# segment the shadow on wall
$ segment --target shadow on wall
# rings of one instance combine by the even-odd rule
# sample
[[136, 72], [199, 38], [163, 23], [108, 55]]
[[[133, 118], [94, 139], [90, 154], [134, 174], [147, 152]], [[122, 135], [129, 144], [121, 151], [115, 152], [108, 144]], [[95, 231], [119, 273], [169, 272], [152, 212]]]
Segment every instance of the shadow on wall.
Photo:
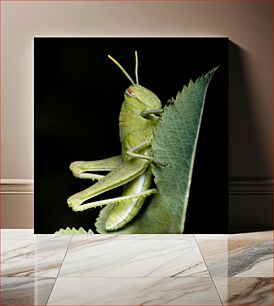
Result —
[[254, 231], [272, 229], [272, 184], [264, 178], [260, 178], [253, 173], [260, 173], [260, 169], [268, 169], [267, 160], [260, 145], [260, 137], [259, 132], [255, 123], [255, 114], [252, 108], [253, 103], [248, 86], [247, 79], [247, 70], [245, 66], [246, 51], [230, 41], [229, 46], [229, 144], [229, 176], [230, 180], [229, 199], [229, 232]]

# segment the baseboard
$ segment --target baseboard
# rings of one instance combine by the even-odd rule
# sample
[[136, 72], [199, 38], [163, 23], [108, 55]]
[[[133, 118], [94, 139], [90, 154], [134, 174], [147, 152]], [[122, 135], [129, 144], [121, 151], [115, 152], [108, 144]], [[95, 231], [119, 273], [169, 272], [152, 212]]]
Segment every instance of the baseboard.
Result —
[[258, 231], [269, 230], [273, 229], [273, 179], [243, 178], [231, 178], [229, 184], [229, 232], [234, 233]]
[[33, 180], [27, 179], [1, 179], [0, 182], [1, 209], [1, 228], [33, 228]]

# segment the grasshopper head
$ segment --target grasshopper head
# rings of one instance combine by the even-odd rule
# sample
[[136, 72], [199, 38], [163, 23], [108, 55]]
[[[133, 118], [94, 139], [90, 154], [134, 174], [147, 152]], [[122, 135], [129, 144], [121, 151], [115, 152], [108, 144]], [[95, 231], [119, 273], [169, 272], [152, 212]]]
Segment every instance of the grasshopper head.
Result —
[[140, 85], [139, 86], [138, 75], [138, 58], [137, 51], [135, 51], [135, 70], [136, 82], [135, 84], [133, 80], [123, 67], [112, 57], [109, 54], [108, 56], [122, 71], [126, 76], [132, 84], [125, 92], [125, 99], [133, 103], [137, 103], [143, 105], [143, 110], [150, 109], [154, 109], [161, 108], [161, 103], [158, 97], [151, 91]]
[[125, 99], [130, 99], [132, 103], [135, 103], [140, 104], [144, 106], [144, 110], [149, 109], [156, 109], [161, 108], [161, 102], [155, 93], [140, 85], [131, 85], [125, 92]]

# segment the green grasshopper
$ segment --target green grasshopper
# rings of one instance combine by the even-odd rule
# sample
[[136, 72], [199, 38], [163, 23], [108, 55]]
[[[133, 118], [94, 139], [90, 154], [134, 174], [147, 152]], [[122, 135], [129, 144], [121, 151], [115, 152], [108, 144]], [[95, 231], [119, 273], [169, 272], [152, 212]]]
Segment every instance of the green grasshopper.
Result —
[[[119, 118], [119, 123], [120, 139], [122, 146], [122, 155], [95, 161], [78, 161], [71, 163], [70, 168], [74, 176], [81, 178], [86, 178], [99, 181], [90, 187], [69, 197], [67, 201], [69, 206], [75, 211], [82, 211], [91, 208], [104, 205], [114, 205], [106, 222], [106, 230], [111, 231], [121, 228], [135, 217], [143, 206], [146, 197], [158, 192], [156, 188], [151, 188], [152, 180], [151, 161], [161, 166], [167, 165], [155, 160], [152, 155], [151, 144], [153, 137], [153, 130], [159, 119], [159, 114], [163, 112], [160, 100], [154, 93], [139, 84], [138, 77], [138, 56], [135, 50], [135, 70], [136, 84], [126, 71], [114, 58], [109, 55], [108, 56], [122, 71], [132, 84], [130, 87], [125, 90], [123, 102]], [[121, 197], [86, 203], [84, 202], [100, 194], [123, 185], [125, 186]], [[105, 176], [91, 172], [99, 172], [104, 171], [110, 172]]]

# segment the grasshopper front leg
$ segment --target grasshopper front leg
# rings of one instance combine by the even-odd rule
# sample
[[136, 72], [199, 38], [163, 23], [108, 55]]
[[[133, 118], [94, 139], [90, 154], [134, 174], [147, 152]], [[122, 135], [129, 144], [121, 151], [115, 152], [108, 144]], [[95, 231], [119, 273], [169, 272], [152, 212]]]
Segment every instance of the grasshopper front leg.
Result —
[[130, 156], [136, 158], [144, 159], [152, 162], [160, 166], [165, 167], [166, 165], [166, 163], [163, 163], [154, 159], [155, 158], [151, 156], [138, 153], [135, 153], [151, 145], [151, 141], [149, 140], [141, 143], [140, 144], [130, 148], [131, 149], [128, 149], [126, 153]]
[[[161, 108], [157, 109], [149, 109], [142, 112], [141, 115], [143, 118], [147, 118], [151, 115], [158, 115], [162, 113], [163, 113], [163, 109]], [[154, 119], [158, 119], [157, 117], [155, 118], [154, 116]]]

